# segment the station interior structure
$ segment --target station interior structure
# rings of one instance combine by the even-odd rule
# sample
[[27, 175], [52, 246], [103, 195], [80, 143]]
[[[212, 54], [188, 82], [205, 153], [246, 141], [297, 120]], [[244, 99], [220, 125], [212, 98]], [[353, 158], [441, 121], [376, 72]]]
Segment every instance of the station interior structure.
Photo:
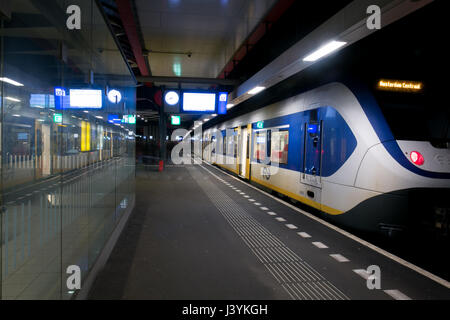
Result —
[[441, 22], [447, 20], [443, 0], [315, 0], [0, 0], [0, 167], [0, 300], [150, 299], [156, 300], [450, 300], [450, 127], [450, 110], [446, 97], [449, 83], [436, 76], [449, 66]]

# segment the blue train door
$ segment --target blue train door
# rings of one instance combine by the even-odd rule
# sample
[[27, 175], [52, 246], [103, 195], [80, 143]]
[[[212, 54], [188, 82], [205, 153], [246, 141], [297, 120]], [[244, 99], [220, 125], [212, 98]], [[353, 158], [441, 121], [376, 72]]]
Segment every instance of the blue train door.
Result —
[[322, 151], [322, 129], [323, 123], [321, 120], [320, 122], [316, 120], [305, 123], [304, 134], [303, 167], [302, 182], [306, 184], [321, 188], [321, 173]]

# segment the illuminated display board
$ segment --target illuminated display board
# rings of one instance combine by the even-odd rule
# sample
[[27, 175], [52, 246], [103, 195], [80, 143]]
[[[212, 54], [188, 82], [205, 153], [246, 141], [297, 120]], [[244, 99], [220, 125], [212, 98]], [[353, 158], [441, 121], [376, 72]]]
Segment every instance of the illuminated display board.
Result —
[[33, 108], [55, 108], [55, 98], [53, 95], [45, 94], [31, 94], [30, 97], [30, 107]]
[[414, 92], [418, 92], [422, 91], [423, 87], [423, 83], [419, 82], [408, 81], [398, 80], [380, 80], [378, 83], [378, 89], [381, 90], [393, 91]]
[[216, 107], [217, 97], [216, 93], [187, 92], [184, 92], [183, 95], [182, 110], [185, 112], [216, 113]]
[[70, 89], [70, 108], [93, 108], [98, 109], [102, 108], [102, 104], [103, 100], [102, 98], [103, 94], [102, 95], [102, 90], [84, 89]]
[[119, 116], [120, 115], [109, 114], [108, 117], [108, 122], [114, 124], [119, 124], [123, 121], [122, 120]]

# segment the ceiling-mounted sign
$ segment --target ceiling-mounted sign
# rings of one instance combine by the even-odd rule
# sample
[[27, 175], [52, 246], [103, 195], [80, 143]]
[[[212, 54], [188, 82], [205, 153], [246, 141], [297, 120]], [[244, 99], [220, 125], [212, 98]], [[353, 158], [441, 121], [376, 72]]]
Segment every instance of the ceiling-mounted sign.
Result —
[[263, 129], [264, 127], [264, 121], [260, 121], [256, 123], [257, 130], [258, 129]]
[[136, 124], [136, 116], [134, 115], [124, 115], [121, 122], [123, 123], [130, 124]]
[[218, 111], [217, 113], [220, 114], [226, 114], [227, 112], [228, 97], [228, 93], [224, 92], [220, 92], [219, 94]]
[[179, 116], [171, 116], [171, 123], [173, 126], [177, 126], [181, 125], [181, 117]]
[[121, 102], [122, 98], [122, 94], [117, 90], [113, 89], [108, 92], [108, 100], [112, 103], [117, 104]]
[[185, 112], [211, 113], [216, 113], [216, 93], [192, 92], [183, 92], [182, 110]]
[[421, 82], [408, 81], [398, 80], [380, 80], [378, 83], [378, 89], [383, 90], [392, 91], [413, 92], [418, 92], [422, 91], [423, 87], [423, 83]]
[[61, 123], [63, 122], [63, 118], [62, 114], [56, 113], [53, 115], [53, 119], [54, 123]]
[[98, 109], [102, 108], [103, 94], [102, 90], [86, 89], [70, 89], [70, 107], [73, 108], [81, 108], [79, 109], [90, 108]]

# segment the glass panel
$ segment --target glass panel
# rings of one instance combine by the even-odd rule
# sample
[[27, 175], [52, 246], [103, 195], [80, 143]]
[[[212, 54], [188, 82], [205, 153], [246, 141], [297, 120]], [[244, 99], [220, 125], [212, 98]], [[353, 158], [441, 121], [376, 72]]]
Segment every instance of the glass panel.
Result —
[[[1, 87], [1, 199], [4, 209], [1, 213], [1, 299], [72, 299], [78, 290], [67, 286], [68, 268], [74, 266], [81, 268], [81, 287], [119, 219], [134, 205], [134, 164], [136, 99], [134, 81], [94, 1], [90, 0], [56, 1], [16, 0], [12, 2], [12, 18], [3, 22], [2, 30], [3, 44], [0, 52], [3, 63]], [[66, 26], [66, 10], [69, 5], [79, 5], [82, 15], [81, 30], [68, 30]], [[114, 89], [120, 93], [121, 98], [108, 100], [108, 93]], [[115, 124], [107, 121], [111, 116], [124, 120]]]

